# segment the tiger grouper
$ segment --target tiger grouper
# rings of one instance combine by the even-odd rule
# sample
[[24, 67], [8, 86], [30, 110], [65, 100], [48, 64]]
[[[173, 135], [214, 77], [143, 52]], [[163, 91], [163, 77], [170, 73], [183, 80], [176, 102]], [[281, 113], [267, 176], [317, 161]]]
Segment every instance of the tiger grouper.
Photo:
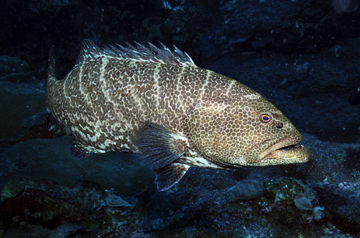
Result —
[[54, 71], [54, 60], [50, 52], [48, 80], [46, 91], [47, 109], [74, 134], [74, 143], [71, 150], [74, 158], [82, 158], [95, 153], [103, 153], [111, 151], [140, 153], [143, 163], [155, 170], [157, 187], [161, 191], [169, 189], [180, 180], [191, 166], [218, 169], [248, 166], [266, 166], [308, 162], [310, 155], [308, 148], [297, 144], [302, 140], [302, 136], [285, 115], [258, 93], [235, 80], [209, 70], [197, 67], [189, 56], [175, 47], [173, 51], [163, 45], [159, 48], [151, 44], [147, 47], [137, 43], [135, 45], [99, 47], [89, 40], [84, 40], [78, 62], [63, 80], [57, 80]]

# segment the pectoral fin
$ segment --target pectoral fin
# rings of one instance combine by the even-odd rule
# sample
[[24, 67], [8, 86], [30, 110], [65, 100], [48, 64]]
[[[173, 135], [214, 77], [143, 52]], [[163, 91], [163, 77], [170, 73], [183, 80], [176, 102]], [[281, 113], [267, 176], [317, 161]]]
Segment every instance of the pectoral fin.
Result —
[[175, 161], [182, 156], [183, 156], [187, 142], [187, 138], [176, 133], [162, 126], [152, 123], [147, 123], [142, 129], [139, 133], [138, 138], [136, 145], [137, 145], [142, 155], [143, 163], [153, 169], [159, 169], [164, 167], [170, 164]]
[[156, 176], [155, 182], [159, 191], [164, 191], [170, 188], [180, 181], [179, 180], [185, 175], [185, 174], [190, 167], [189, 165], [177, 163], [172, 163], [170, 164], [165, 166], [165, 167], [158, 169], [155, 170]]

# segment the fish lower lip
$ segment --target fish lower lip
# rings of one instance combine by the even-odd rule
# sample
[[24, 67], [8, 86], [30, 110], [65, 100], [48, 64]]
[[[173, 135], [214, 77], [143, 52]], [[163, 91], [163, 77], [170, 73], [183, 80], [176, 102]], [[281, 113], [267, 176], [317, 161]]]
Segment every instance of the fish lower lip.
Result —
[[282, 160], [283, 164], [296, 163], [303, 163], [308, 161], [310, 156], [310, 152], [309, 149], [301, 145], [295, 144], [279, 148], [271, 152], [265, 156], [262, 160], [263, 162], [267, 161], [276, 160]]

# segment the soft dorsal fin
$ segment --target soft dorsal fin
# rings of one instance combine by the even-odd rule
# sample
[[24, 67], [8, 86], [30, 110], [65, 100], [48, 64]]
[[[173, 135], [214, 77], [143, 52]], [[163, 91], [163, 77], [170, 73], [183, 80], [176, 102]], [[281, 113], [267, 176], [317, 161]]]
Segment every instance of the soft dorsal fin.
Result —
[[104, 54], [102, 49], [94, 44], [91, 40], [85, 39], [84, 39], [81, 44], [81, 49], [79, 57], [77, 62], [76, 65], [82, 64], [85, 60], [99, 56]]
[[124, 46], [117, 44], [114, 46], [111, 45], [101, 48], [95, 45], [92, 41], [86, 39], [82, 41], [82, 47], [79, 59], [77, 64], [81, 64], [87, 59], [91, 59], [101, 57], [113, 57], [120, 60], [128, 59], [136, 61], [150, 61], [160, 63], [177, 65], [184, 66], [197, 67], [191, 58], [187, 53], [180, 50], [175, 46], [173, 51], [168, 48], [163, 44], [161, 42], [161, 49], [150, 43], [148, 47], [136, 42], [132, 45], [128, 43]]

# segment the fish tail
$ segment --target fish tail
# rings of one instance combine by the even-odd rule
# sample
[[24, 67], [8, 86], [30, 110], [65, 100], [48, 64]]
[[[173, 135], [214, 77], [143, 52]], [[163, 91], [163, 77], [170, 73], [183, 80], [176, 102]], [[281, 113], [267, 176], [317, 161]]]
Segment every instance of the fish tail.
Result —
[[[52, 99], [51, 97], [53, 89], [55, 85], [56, 80], [55, 71], [55, 60], [53, 56], [54, 46], [52, 44], [49, 54], [48, 64], [49, 62], [48, 69], [48, 76], [46, 82], [46, 106], [48, 114], [50, 114], [51, 114]], [[49, 115], [48, 115], [48, 119], [49, 119]]]
[[54, 80], [56, 79], [55, 74], [55, 60], [53, 56], [53, 52], [55, 47], [53, 46], [55, 45], [52, 45], [49, 53], [49, 57], [48, 62], [49, 60], [48, 69], [48, 73], [47, 82], [48, 84], [50, 80]]

